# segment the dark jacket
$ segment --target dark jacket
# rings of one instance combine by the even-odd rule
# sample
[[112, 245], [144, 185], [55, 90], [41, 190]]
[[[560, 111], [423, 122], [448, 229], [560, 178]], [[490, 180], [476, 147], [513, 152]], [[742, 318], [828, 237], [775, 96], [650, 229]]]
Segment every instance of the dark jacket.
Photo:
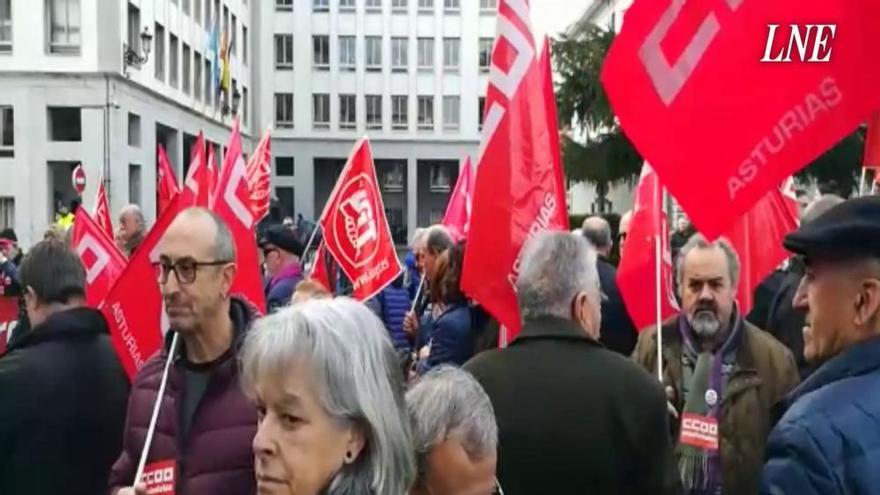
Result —
[[[235, 331], [233, 346], [215, 368], [196, 411], [187, 437], [183, 439], [180, 433], [180, 406], [184, 399], [185, 380], [180, 347], [171, 367], [147, 464], [167, 460], [176, 460], [176, 495], [248, 495], [256, 492], [252, 443], [257, 424], [256, 408], [244, 395], [240, 387], [238, 367], [235, 357], [255, 313], [244, 303], [233, 297], [230, 313]], [[138, 373], [133, 386], [123, 440], [122, 454], [113, 466], [109, 483], [112, 491], [132, 485], [167, 358], [171, 332], [161, 352], [151, 358]]]
[[773, 429], [768, 445], [761, 490], [762, 494], [828, 495], [845, 494], [880, 495], [880, 388], [880, 337], [855, 346], [827, 362], [791, 393], [782, 406], [788, 408], [779, 424]]
[[774, 270], [771, 274], [767, 275], [755, 288], [753, 292], [752, 307], [745, 319], [759, 328], [765, 329], [769, 332], [768, 322], [772, 305], [776, 296], [779, 292], [786, 277], [786, 271], [782, 270]]
[[19, 269], [13, 260], [6, 260], [4, 263], [0, 264], [0, 296], [14, 297], [18, 296], [22, 293], [19, 281]]
[[427, 359], [421, 360], [418, 365], [417, 371], [420, 375], [441, 364], [462, 365], [473, 356], [475, 344], [470, 308], [464, 302], [450, 305], [435, 319], [430, 311], [425, 312], [420, 322], [420, 329], [417, 337], [415, 351], [419, 350], [424, 346], [430, 346], [430, 353]]
[[265, 292], [268, 311], [271, 313], [282, 307], [289, 305], [292, 296], [296, 287], [303, 279], [303, 274], [299, 261], [286, 267], [268, 281], [265, 286]]
[[[771, 429], [771, 408], [799, 383], [796, 368], [790, 352], [767, 333], [744, 321], [743, 333], [736, 352], [735, 363], [722, 394], [722, 417], [719, 427], [723, 495], [753, 495], [757, 493], [766, 441]], [[663, 353], [664, 385], [673, 388], [672, 404], [680, 414], [684, 407], [684, 398], [682, 392], [682, 340], [678, 328], [678, 318], [663, 326]], [[657, 343], [655, 327], [641, 332], [634, 357], [648, 372], [656, 373]], [[677, 421], [672, 428], [673, 439], [679, 438], [679, 425]]]
[[627, 311], [617, 286], [616, 277], [616, 269], [609, 263], [600, 257], [597, 261], [597, 268], [599, 276], [601, 289], [606, 299], [602, 302], [601, 311], [602, 321], [601, 325], [600, 342], [607, 348], [628, 357], [632, 354], [638, 337], [638, 333]]
[[628, 359], [605, 349], [571, 321], [552, 317], [526, 321], [522, 331], [507, 349], [485, 351], [464, 366], [481, 384], [492, 401], [499, 429], [498, 478], [506, 495], [528, 494], [661, 495], [681, 493], [681, 485], [669, 435], [664, 393], [656, 381]]
[[403, 323], [407, 313], [410, 309], [411, 301], [408, 295], [408, 290], [402, 286], [398, 287], [390, 285], [382, 291], [375, 298], [377, 314], [386, 326], [395, 349], [399, 351], [410, 352], [412, 349], [412, 344], [407, 333], [403, 330]]
[[814, 369], [812, 365], [806, 362], [803, 351], [804, 347], [803, 330], [806, 319], [806, 310], [793, 307], [793, 302], [803, 275], [803, 269], [798, 266], [791, 266], [787, 271], [781, 284], [771, 303], [766, 326], [767, 331], [788, 348], [792, 353], [795, 359], [801, 379], [806, 379]]
[[109, 470], [121, 447], [126, 404], [129, 392], [129, 381], [114, 351], [106, 323], [101, 313], [89, 308], [78, 308], [57, 313], [11, 343], [9, 351], [0, 361], [0, 493], [14, 495], [98, 494], [104, 491]]

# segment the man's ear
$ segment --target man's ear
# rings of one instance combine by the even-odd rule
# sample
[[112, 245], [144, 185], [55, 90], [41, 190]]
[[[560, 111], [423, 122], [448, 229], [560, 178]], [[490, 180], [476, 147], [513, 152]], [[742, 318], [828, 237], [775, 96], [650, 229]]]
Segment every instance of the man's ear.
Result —
[[854, 323], [861, 326], [880, 316], [877, 312], [880, 312], [880, 280], [874, 279], [865, 279], [860, 286], [855, 309], [855, 318]]
[[237, 264], [234, 262], [224, 265], [222, 273], [222, 288], [223, 294], [228, 296], [231, 290], [232, 285], [237, 273]]

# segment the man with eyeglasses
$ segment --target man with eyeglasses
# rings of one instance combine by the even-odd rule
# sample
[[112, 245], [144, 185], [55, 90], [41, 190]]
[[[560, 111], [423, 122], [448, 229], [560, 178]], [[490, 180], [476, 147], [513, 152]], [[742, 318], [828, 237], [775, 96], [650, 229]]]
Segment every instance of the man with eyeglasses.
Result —
[[[158, 471], [164, 480], [170, 475], [177, 492], [189, 495], [254, 494], [256, 489], [251, 443], [256, 431], [257, 418], [255, 409], [239, 388], [236, 354], [256, 313], [244, 301], [230, 295], [230, 289], [236, 274], [235, 245], [228, 227], [212, 212], [199, 208], [191, 208], [181, 213], [169, 227], [159, 246], [156, 270], [170, 327], [164, 348], [147, 362], [135, 379], [130, 400], [122, 453], [113, 468], [110, 479], [111, 492], [120, 495], [148, 493], [145, 483], [132, 489], [137, 466], [167, 360], [172, 360], [165, 391], [161, 399], [159, 418], [144, 472], [147, 479], [155, 479]], [[180, 337], [176, 351], [168, 356], [175, 331]]]
[[300, 258], [303, 253], [303, 247], [292, 230], [284, 226], [271, 226], [266, 232], [260, 242], [266, 269], [265, 295], [269, 312], [273, 312], [289, 303], [298, 283], [303, 280], [303, 273]]

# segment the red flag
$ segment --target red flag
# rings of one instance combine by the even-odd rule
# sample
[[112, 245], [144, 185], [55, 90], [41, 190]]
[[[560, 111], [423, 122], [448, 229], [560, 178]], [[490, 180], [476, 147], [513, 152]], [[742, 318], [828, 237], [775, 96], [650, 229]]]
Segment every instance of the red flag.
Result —
[[739, 219], [725, 235], [737, 252], [740, 260], [740, 276], [737, 292], [740, 314], [745, 315], [749, 313], [753, 306], [754, 289], [789, 256], [783, 245], [784, 236], [797, 228], [797, 222], [780, 190], [775, 187], [745, 215]]
[[[801, 0], [744, 1], [637, 0], [626, 13], [626, 21], [607, 55], [601, 78], [625, 134], [652, 166], [701, 232], [713, 239], [724, 232], [770, 190], [851, 132], [880, 106], [880, 66], [875, 59], [880, 43], [876, 22], [880, 17], [880, 1], [805, 2]], [[826, 46], [809, 44], [800, 56], [791, 35], [801, 35], [805, 43], [824, 38]], [[774, 63], [790, 48], [791, 63]], [[816, 26], [817, 21], [834, 26], [836, 34], [829, 35], [828, 27]]]
[[460, 169], [458, 179], [450, 197], [444, 217], [441, 223], [445, 226], [454, 239], [458, 241], [465, 239], [468, 233], [470, 216], [472, 208], [474, 187], [474, 176], [473, 167], [469, 156], [464, 161]]
[[189, 168], [182, 192], [182, 205], [184, 209], [191, 206], [209, 207], [209, 203], [211, 187], [210, 180], [210, 172], [208, 168], [205, 152], [205, 144], [203, 134], [200, 132], [192, 149]]
[[18, 315], [18, 298], [14, 297], [0, 296], [0, 357], [6, 352], [9, 339], [17, 323]]
[[792, 218], [796, 219], [799, 224], [800, 212], [800, 205], [797, 196], [797, 192], [795, 188], [795, 182], [794, 177], [789, 177], [783, 184], [781, 191], [784, 202]]
[[127, 263], [126, 258], [113, 241], [97, 223], [91, 217], [85, 208], [79, 208], [76, 213], [71, 240], [71, 245], [80, 257], [86, 272], [86, 303], [93, 308], [100, 308], [114, 284], [123, 272]]
[[661, 252], [661, 285], [660, 289], [661, 312], [661, 321], [679, 312], [678, 305], [674, 296], [672, 255], [670, 249], [668, 223], [663, 210], [663, 190], [656, 174], [647, 163], [643, 167], [640, 179], [634, 195], [634, 204], [629, 233], [621, 249], [621, 260], [617, 274], [617, 285], [634, 325], [640, 330], [657, 325], [656, 240], [660, 236]]
[[329, 198], [319, 221], [324, 234], [324, 245], [353, 284], [353, 297], [360, 300], [366, 300], [372, 297], [395, 279], [402, 270], [394, 246], [377, 182], [372, 153], [368, 139], [362, 138], [356, 144]]
[[271, 196], [271, 143], [270, 130], [267, 130], [265, 134], [259, 143], [253, 155], [247, 164], [247, 178], [251, 192], [251, 208], [258, 223], [268, 214], [270, 206]]
[[874, 183], [880, 183], [880, 110], [872, 116], [868, 125], [864, 151], [863, 168], [874, 170]]
[[99, 183], [93, 213], [95, 221], [98, 225], [105, 233], [110, 240], [114, 239], [113, 225], [111, 220], [109, 204], [104, 181], [102, 176], [102, 179]]
[[157, 181], [157, 196], [158, 216], [160, 216], [179, 192], [176, 179], [169, 162], [163, 146], [160, 143], [157, 147], [158, 160]]
[[529, 7], [522, 1], [502, 0], [498, 2], [498, 33], [492, 55], [483, 131], [476, 171], [475, 190], [461, 283], [463, 290], [485, 308], [508, 329], [510, 339], [522, 328], [514, 287], [518, 272], [520, 250], [526, 239], [545, 229], [567, 230], [567, 214], [558, 147], [555, 120], [554, 98], [546, 92], [552, 91], [552, 84], [548, 85], [549, 54], [539, 66], [529, 20]]
[[334, 285], [331, 281], [331, 277], [326, 265], [327, 261], [333, 261], [325, 258], [324, 250], [325, 250], [323, 242], [322, 242], [316, 251], [315, 257], [313, 261], [313, 266], [311, 272], [310, 278], [323, 286], [331, 294], [335, 292]]
[[214, 192], [215, 194], [216, 185], [218, 181], [218, 170], [213, 145], [210, 145], [207, 157], [208, 183], [209, 184], [208, 195], [209, 195], [208, 200], [209, 207], [213, 208], [215, 201]]
[[110, 328], [111, 341], [123, 367], [131, 380], [137, 372], [154, 353], [159, 350], [163, 340], [162, 324], [164, 313], [163, 300], [152, 263], [158, 245], [170, 225], [181, 209], [181, 198], [177, 194], [167, 206], [132, 257], [122, 274], [113, 286], [101, 309]]
[[256, 220], [250, 208], [250, 192], [247, 181], [245, 163], [242, 156], [239, 123], [237, 119], [232, 130], [219, 180], [214, 194], [215, 200], [212, 210], [224, 220], [232, 233], [236, 246], [236, 254], [237, 274], [232, 286], [232, 292], [241, 295], [260, 311], [265, 312], [266, 305], [261, 277], [255, 232]]

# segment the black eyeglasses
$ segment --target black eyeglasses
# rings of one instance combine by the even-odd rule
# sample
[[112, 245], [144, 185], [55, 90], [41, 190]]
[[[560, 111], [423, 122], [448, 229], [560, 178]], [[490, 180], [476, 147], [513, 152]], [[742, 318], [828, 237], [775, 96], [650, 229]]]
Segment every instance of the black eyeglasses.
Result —
[[228, 260], [207, 261], [203, 262], [190, 259], [182, 259], [172, 263], [168, 261], [160, 261], [152, 263], [157, 275], [158, 280], [162, 284], [167, 283], [169, 274], [173, 271], [179, 284], [192, 284], [195, 280], [199, 267], [206, 266], [221, 266], [232, 262]]

